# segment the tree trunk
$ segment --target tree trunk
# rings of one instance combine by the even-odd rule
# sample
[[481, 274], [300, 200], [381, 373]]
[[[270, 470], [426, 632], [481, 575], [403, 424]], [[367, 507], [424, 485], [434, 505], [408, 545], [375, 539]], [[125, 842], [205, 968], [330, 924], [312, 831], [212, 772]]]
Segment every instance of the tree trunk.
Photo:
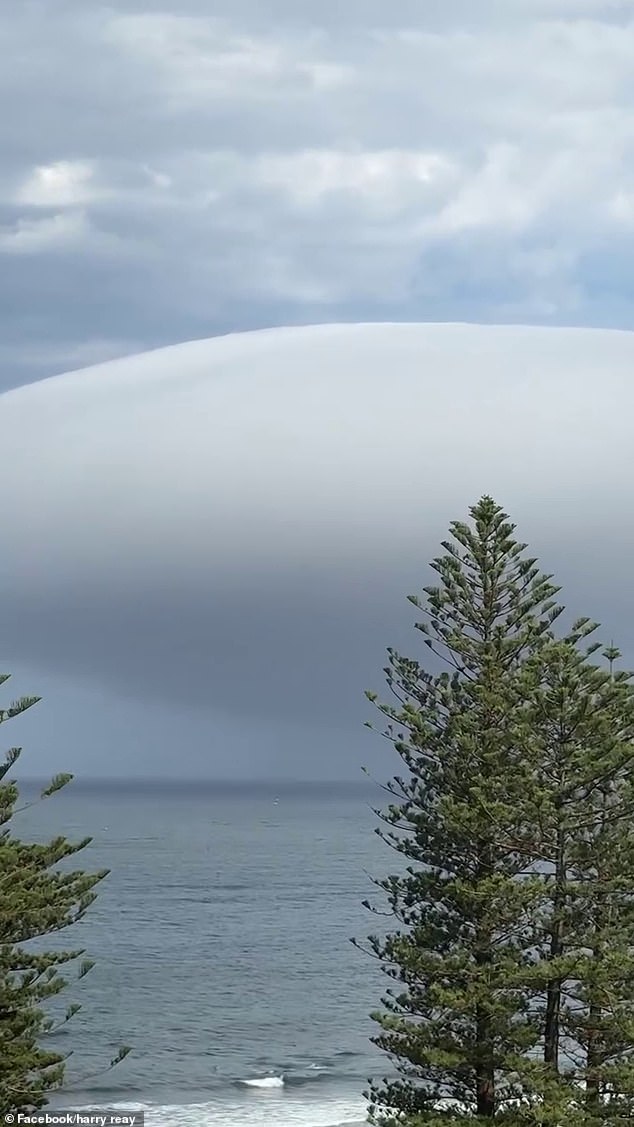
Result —
[[[490, 1002], [487, 998], [476, 1005], [476, 1049], [475, 1054], [476, 1076], [476, 1096], [477, 1116], [484, 1118], [494, 1118], [496, 1109], [495, 1090], [495, 1055], [494, 1036]], [[480, 925], [474, 954], [479, 973], [480, 985], [485, 986], [488, 970], [493, 962], [493, 938], [489, 927]], [[481, 859], [478, 872], [479, 879], [492, 875], [491, 847], [487, 844], [480, 852]]]
[[[564, 833], [560, 826], [557, 832], [557, 843], [554, 902], [553, 907], [553, 921], [549, 957], [553, 961], [564, 953], [564, 938], [563, 915], [566, 893], [566, 874], [564, 844]], [[549, 981], [547, 989], [547, 1000], [544, 1037], [544, 1060], [555, 1072], [559, 1072], [560, 1011], [561, 1003], [561, 979], [556, 977]]]
[[476, 1021], [477, 1056], [476, 1077], [476, 1094], [477, 1116], [484, 1118], [493, 1118], [495, 1114], [495, 1077], [491, 1022], [487, 1007], [481, 1005], [477, 1007]]

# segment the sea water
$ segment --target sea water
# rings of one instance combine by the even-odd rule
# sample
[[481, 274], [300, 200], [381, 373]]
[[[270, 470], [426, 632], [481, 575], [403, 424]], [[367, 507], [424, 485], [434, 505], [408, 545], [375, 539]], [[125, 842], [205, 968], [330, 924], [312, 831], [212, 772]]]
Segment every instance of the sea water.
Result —
[[[63, 1004], [80, 1001], [83, 1010], [51, 1037], [51, 1047], [72, 1051], [67, 1088], [52, 1101], [58, 1107], [109, 1107], [145, 1109], [147, 1127], [191, 1127], [274, 1124], [278, 1127], [319, 1127], [363, 1121], [368, 1110], [363, 1094], [368, 1078], [385, 1075], [387, 1061], [369, 1042], [375, 1028], [369, 1017], [387, 984], [376, 961], [355, 949], [349, 939], [377, 932], [377, 921], [361, 904], [367, 897], [386, 907], [370, 879], [395, 870], [395, 856], [377, 837], [371, 805], [381, 805], [381, 793], [369, 783], [323, 785], [255, 784], [77, 783], [21, 814], [13, 828], [22, 835], [40, 838], [63, 832], [75, 839], [92, 834], [93, 844], [80, 855], [82, 867], [111, 870], [84, 920], [62, 938], [67, 945], [81, 945], [96, 963], [92, 972], [64, 992]], [[133, 1046], [130, 1056], [110, 1072], [104, 1068], [122, 1042]]]

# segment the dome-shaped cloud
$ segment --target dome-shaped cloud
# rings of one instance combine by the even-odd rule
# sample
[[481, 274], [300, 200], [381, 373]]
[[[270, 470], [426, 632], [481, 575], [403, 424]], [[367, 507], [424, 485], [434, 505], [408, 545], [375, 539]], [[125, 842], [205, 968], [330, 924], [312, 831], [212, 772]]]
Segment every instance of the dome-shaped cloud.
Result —
[[61, 673], [86, 674], [140, 700], [163, 696], [239, 716], [331, 722], [363, 715], [362, 691], [379, 685], [384, 646], [400, 640], [410, 616], [403, 596], [429, 580], [426, 568], [449, 524], [485, 491], [494, 495], [519, 523], [519, 532], [565, 584], [572, 610], [620, 622], [622, 644], [632, 642], [632, 627], [620, 621], [629, 595], [629, 514], [633, 480], [631, 434], [634, 411], [634, 334], [601, 331], [455, 325], [373, 324], [271, 330], [189, 343], [108, 363], [11, 391], [0, 398], [0, 454], [5, 495], [1, 561], [3, 638], [6, 657]]

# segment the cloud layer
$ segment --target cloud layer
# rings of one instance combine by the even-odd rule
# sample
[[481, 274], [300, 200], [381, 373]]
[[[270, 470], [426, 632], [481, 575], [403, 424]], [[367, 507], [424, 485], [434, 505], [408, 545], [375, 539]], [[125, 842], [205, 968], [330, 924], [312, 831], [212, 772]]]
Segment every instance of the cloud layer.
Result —
[[[283, 758], [295, 763], [299, 731], [304, 749], [330, 726], [340, 734], [322, 754], [319, 768], [337, 772], [349, 741], [359, 750], [364, 687], [380, 686], [385, 645], [415, 646], [405, 595], [429, 582], [428, 564], [449, 524], [484, 492], [492, 493], [519, 523], [519, 531], [563, 584], [572, 613], [599, 617], [633, 660], [630, 500], [632, 495], [631, 420], [634, 403], [634, 334], [616, 332], [458, 325], [342, 325], [241, 334], [169, 348], [26, 386], [0, 397], [0, 473], [11, 486], [2, 542], [3, 642], [9, 662], [88, 682], [150, 706], [200, 710], [227, 735], [214, 762], [226, 765], [239, 745], [250, 762], [244, 726], [258, 732], [260, 746], [286, 743]], [[281, 736], [286, 724], [294, 725], [294, 738]]]
[[503, 0], [383, 3], [376, 0], [298, 4], [289, 0], [218, 0], [212, 17], [202, 0], [127, 0], [103, 6], [25, 0], [2, 13], [4, 44], [0, 97], [15, 109], [0, 124], [0, 297], [4, 386], [135, 349], [257, 325], [367, 319], [457, 319], [631, 326], [632, 316], [631, 264], [634, 226], [634, 131], [631, 114], [634, 37], [631, 3], [617, 0]]

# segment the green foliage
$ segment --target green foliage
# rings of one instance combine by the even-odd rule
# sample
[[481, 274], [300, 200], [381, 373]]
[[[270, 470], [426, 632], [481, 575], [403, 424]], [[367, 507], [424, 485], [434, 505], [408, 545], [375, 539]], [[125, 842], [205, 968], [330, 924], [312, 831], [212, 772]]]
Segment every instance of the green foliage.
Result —
[[535, 736], [533, 793], [527, 797], [527, 813], [534, 827], [530, 849], [549, 865], [547, 913], [543, 925], [550, 942], [538, 970], [547, 972], [546, 1006], [544, 1012], [545, 1056], [555, 1071], [563, 1071], [585, 1085], [585, 1123], [603, 1123], [604, 1108], [610, 1108], [606, 1122], [617, 1123], [616, 1106], [627, 1121], [634, 1117], [634, 1077], [629, 1057], [634, 1047], [634, 836], [629, 828], [634, 807], [633, 775], [634, 755], [634, 701], [630, 674], [612, 671], [618, 652], [611, 646], [602, 655], [610, 663], [607, 670], [592, 665], [569, 640], [553, 642], [526, 668], [528, 714]]
[[590, 661], [600, 643], [585, 644], [597, 625], [583, 618], [561, 639], [553, 630], [561, 611], [550, 576], [541, 573], [499, 506], [486, 496], [471, 510], [472, 526], [455, 521], [443, 556], [432, 562], [440, 583], [425, 588], [426, 602], [409, 597], [424, 617], [417, 625], [428, 648], [449, 668], [433, 675], [390, 649], [386, 676], [393, 703], [380, 703], [375, 693], [366, 694], [389, 722], [383, 734], [393, 744], [407, 771], [386, 786], [391, 800], [377, 832], [406, 862], [400, 873], [377, 882], [400, 929], [368, 942], [392, 984], [375, 1019], [380, 1030], [374, 1042], [388, 1054], [399, 1075], [370, 1088], [371, 1118], [377, 1124], [437, 1125], [467, 1120], [552, 1127], [596, 1127], [630, 1121], [634, 1113], [634, 1067], [630, 1062], [634, 1030], [634, 836], [628, 831], [634, 800], [631, 768], [634, 743], [634, 698], [630, 675], [612, 671], [618, 650], [606, 649], [607, 671]]
[[[5, 780], [8, 772], [18, 760], [21, 748], [10, 748], [0, 769], [0, 906], [0, 1114], [31, 1111], [47, 1104], [47, 1093], [63, 1082], [66, 1057], [41, 1045], [55, 1027], [46, 1005], [69, 984], [62, 970], [79, 961], [76, 978], [82, 978], [92, 966], [81, 949], [46, 951], [41, 942], [30, 948], [31, 940], [41, 940], [77, 923], [95, 899], [97, 885], [108, 873], [104, 870], [90, 874], [69, 868], [66, 862], [89, 844], [90, 837], [73, 844], [62, 835], [45, 844], [24, 843], [11, 833], [10, 824], [20, 795], [16, 784]], [[25, 697], [0, 710], [0, 723], [26, 712], [39, 698]], [[57, 775], [39, 796], [47, 798], [71, 781], [71, 775]], [[73, 1017], [80, 1007], [75, 1004], [68, 1007], [61, 1025]], [[111, 1065], [123, 1058], [129, 1050], [122, 1048]], [[0, 676], [0, 684], [7, 682], [7, 675]]]

